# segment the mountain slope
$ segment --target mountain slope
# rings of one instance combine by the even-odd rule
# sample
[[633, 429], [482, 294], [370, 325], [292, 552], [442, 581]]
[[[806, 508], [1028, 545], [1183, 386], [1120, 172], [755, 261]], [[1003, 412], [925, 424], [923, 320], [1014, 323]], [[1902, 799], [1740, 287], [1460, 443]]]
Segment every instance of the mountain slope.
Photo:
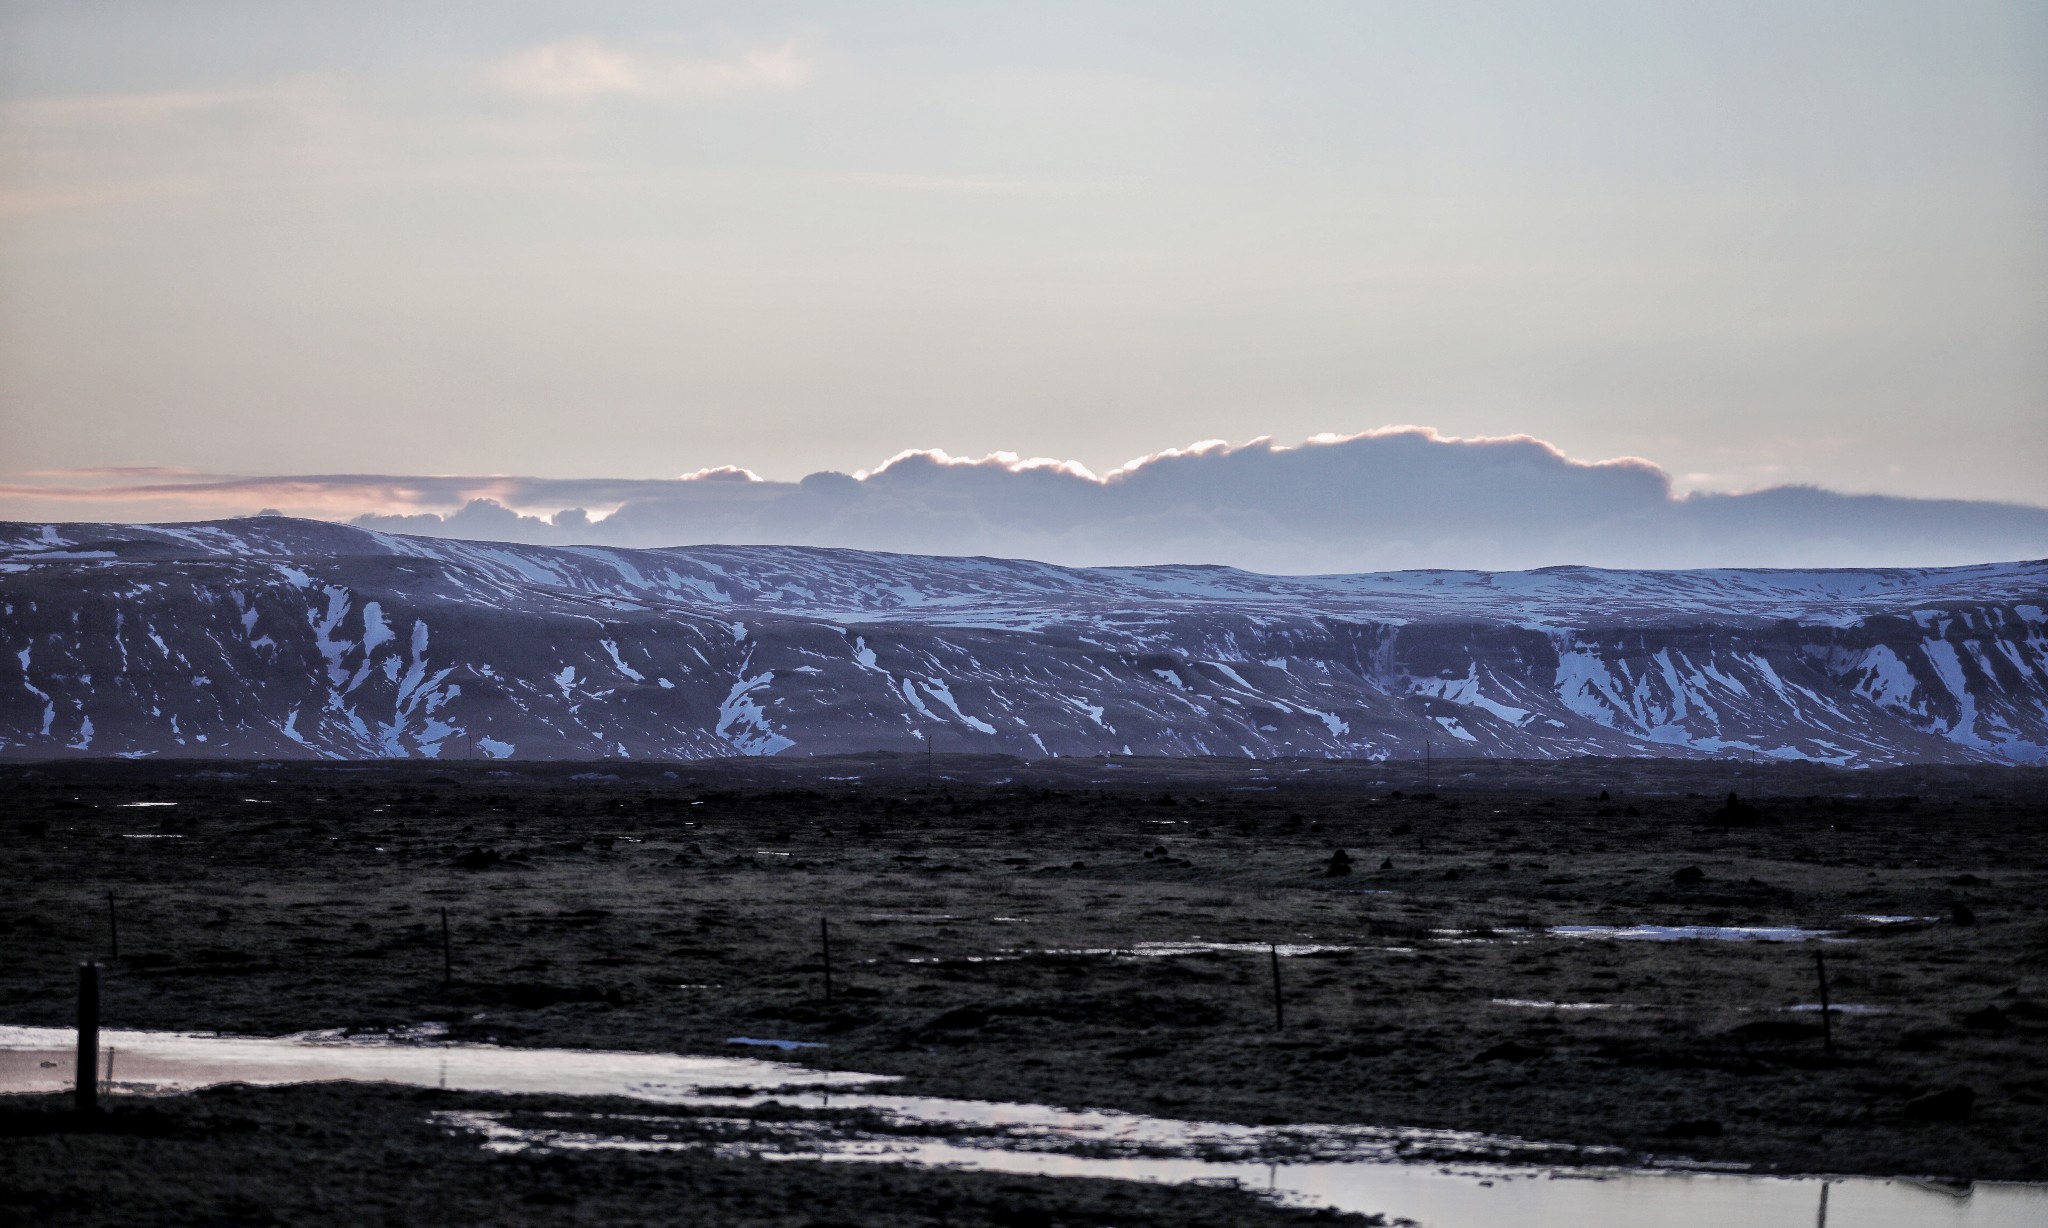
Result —
[[1426, 572], [1279, 578], [1214, 567], [1069, 569], [1029, 562], [780, 547], [696, 547], [662, 550], [521, 546], [387, 535], [346, 526], [273, 517], [170, 526], [0, 524], [0, 755], [462, 756], [691, 757], [921, 747], [1067, 755], [1101, 753], [1340, 756], [1644, 754], [1702, 756], [1756, 753], [1859, 765], [1917, 761], [2040, 762], [2048, 751], [2048, 562], [1864, 571], [1636, 571]]

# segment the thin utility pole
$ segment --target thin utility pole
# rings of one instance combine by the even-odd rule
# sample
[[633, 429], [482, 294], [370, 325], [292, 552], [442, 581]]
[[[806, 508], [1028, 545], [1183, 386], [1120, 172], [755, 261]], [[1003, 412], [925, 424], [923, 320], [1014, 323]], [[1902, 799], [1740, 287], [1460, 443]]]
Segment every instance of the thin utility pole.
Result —
[[109, 924], [109, 959], [119, 959], [119, 947], [118, 918], [115, 894], [109, 890], [107, 897]]
[[1426, 735], [1425, 740], [1425, 792], [1433, 792], [1433, 782], [1432, 739]]
[[444, 969], [444, 985], [452, 985], [452, 946], [448, 909], [444, 905], [440, 910], [441, 929]]

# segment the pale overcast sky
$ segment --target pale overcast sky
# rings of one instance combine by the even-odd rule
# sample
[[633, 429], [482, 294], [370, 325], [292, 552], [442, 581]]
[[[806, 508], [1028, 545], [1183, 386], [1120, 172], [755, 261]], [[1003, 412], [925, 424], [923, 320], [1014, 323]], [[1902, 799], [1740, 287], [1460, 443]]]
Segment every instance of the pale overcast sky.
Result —
[[1286, 3], [382, 3], [12, 2], [0, 7], [0, 484], [73, 481], [45, 470], [146, 465], [216, 474], [480, 474], [656, 479], [730, 463], [775, 479], [872, 468], [907, 447], [1073, 459], [1102, 474], [1135, 456], [1201, 440], [1300, 439], [1414, 422], [1456, 437], [1528, 433], [1579, 459], [1646, 456], [1683, 492], [1813, 482], [1839, 491], [2048, 502], [2048, 3], [1557, 0]]

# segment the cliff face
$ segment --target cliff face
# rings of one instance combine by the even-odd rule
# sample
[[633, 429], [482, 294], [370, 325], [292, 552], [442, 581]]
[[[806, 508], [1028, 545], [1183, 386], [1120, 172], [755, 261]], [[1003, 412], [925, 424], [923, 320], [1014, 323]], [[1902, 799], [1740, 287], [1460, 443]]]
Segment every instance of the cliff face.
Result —
[[177, 526], [0, 524], [0, 755], [695, 757], [921, 747], [1045, 756], [1108, 753], [1366, 757], [1602, 755], [1803, 757], [1853, 765], [1924, 761], [2040, 762], [2048, 758], [2048, 563], [1866, 571], [1420, 572], [1277, 578], [1218, 568], [1067, 569], [1029, 562], [777, 547], [555, 548], [402, 537], [318, 522], [259, 518]]

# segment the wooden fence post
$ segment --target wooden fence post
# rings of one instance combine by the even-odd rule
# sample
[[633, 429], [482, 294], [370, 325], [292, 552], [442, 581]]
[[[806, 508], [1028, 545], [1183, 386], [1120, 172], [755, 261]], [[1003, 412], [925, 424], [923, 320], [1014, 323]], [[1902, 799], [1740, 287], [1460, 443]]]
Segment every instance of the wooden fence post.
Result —
[[832, 1001], [833, 993], [830, 939], [828, 920], [820, 917], [820, 934], [823, 969], [824, 998], [828, 1002]]
[[1823, 955], [1817, 944], [1814, 953], [1819, 983], [1820, 1004], [1823, 1028], [1824, 1051], [1827, 1056], [1832, 1057], [1834, 1053], [1829, 992]]
[[100, 1003], [100, 964], [82, 961], [79, 966], [79, 992], [77, 1008], [77, 1038], [74, 1105], [80, 1115], [90, 1115], [98, 1111], [98, 1046]]
[[1270, 945], [1270, 955], [1273, 991], [1273, 1000], [1276, 1031], [1284, 1030], [1284, 1006], [1279, 957], [1277, 951], [1277, 943]]

